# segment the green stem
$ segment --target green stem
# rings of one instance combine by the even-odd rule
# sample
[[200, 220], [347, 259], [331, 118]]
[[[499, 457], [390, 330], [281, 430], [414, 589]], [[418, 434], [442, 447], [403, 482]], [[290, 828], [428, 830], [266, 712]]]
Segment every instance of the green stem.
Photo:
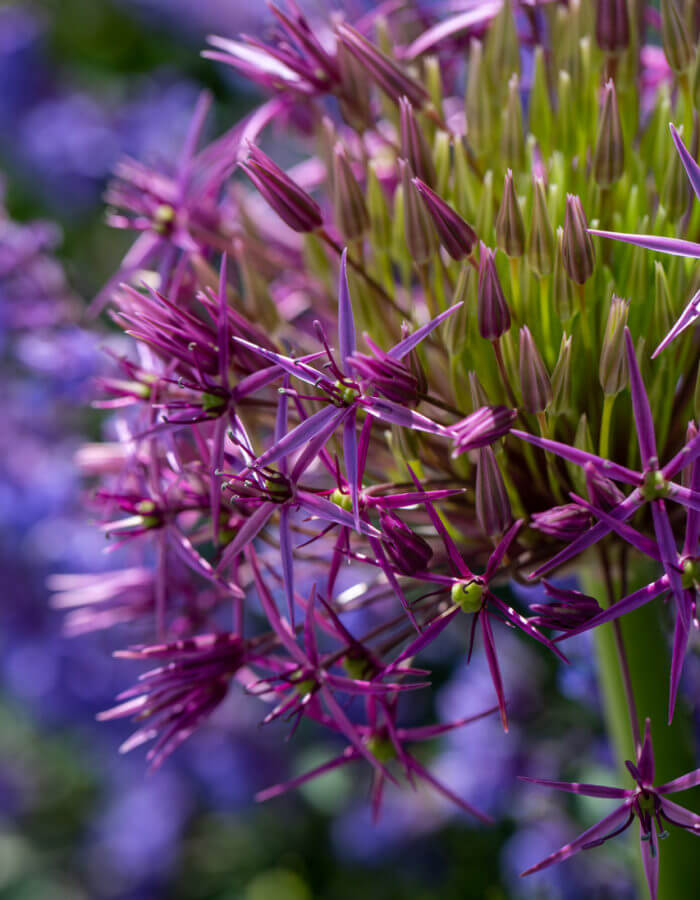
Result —
[[600, 430], [599, 451], [600, 456], [607, 459], [609, 455], [611, 416], [616, 394], [605, 394], [602, 415]]

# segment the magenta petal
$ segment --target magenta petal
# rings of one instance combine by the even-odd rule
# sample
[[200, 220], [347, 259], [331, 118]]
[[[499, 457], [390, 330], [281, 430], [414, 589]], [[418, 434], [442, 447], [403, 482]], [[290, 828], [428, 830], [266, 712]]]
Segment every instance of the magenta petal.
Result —
[[657, 793], [662, 794], [673, 793], [686, 790], [700, 785], [700, 767], [692, 772], [679, 777], [656, 788]]
[[[301, 490], [297, 495], [297, 500], [302, 509], [325, 521], [332, 522], [353, 530], [355, 529], [354, 517], [344, 509], [326, 498]], [[381, 537], [381, 532], [368, 522], [360, 519], [358, 531], [370, 537]]]
[[353, 517], [356, 531], [360, 531], [360, 522], [359, 499], [360, 490], [358, 468], [358, 448], [356, 428], [356, 409], [354, 408], [345, 420], [343, 428], [343, 452], [347, 479], [349, 486], [352, 503]]
[[580, 835], [572, 842], [564, 846], [540, 862], [521, 873], [522, 876], [529, 875], [548, 867], [553, 864], [564, 860], [579, 852], [588, 843], [604, 838], [610, 832], [622, 824], [629, 816], [630, 801], [628, 800], [599, 822]]
[[347, 247], [342, 252], [340, 267], [339, 283], [338, 320], [339, 349], [342, 369], [346, 371], [347, 361], [356, 350], [356, 342], [353, 312], [349, 291], [347, 275]]
[[635, 529], [601, 509], [592, 505], [582, 498], [572, 492], [570, 496], [576, 504], [589, 511], [607, 525], [617, 534], [642, 553], [656, 560], [661, 563], [661, 552], [655, 542]]
[[242, 338], [234, 336], [233, 340], [238, 344], [260, 355], [279, 366], [283, 370], [309, 384], [314, 385], [321, 381], [327, 380], [323, 374], [302, 362], [267, 349]]
[[637, 486], [641, 484], [642, 479], [638, 473], [626, 467], [617, 464], [596, 455], [556, 441], [539, 437], [535, 435], [517, 430], [511, 430], [512, 435], [559, 456], [577, 465], [584, 466], [589, 463], [608, 478]]
[[640, 752], [637, 767], [643, 781], [647, 784], [653, 784], [655, 775], [655, 769], [653, 748], [651, 735], [650, 721], [648, 717], [645, 722], [645, 730], [643, 743]]
[[689, 830], [696, 835], [700, 835], [700, 816], [669, 800], [665, 797], [661, 797], [661, 803], [663, 814], [671, 823]]
[[280, 542], [280, 552], [284, 589], [287, 602], [290, 623], [293, 630], [295, 624], [294, 607], [294, 569], [292, 547], [292, 539], [290, 523], [290, 513], [289, 506], [280, 506], [279, 538]]
[[669, 704], [668, 723], [671, 724], [673, 718], [679, 685], [688, 644], [689, 636], [689, 629], [684, 623], [683, 619], [680, 614], [677, 614], [675, 623], [671, 665], [669, 692]]
[[493, 824], [492, 818], [486, 814], [480, 811], [454, 793], [441, 782], [437, 779], [412, 756], [410, 758], [410, 765], [417, 775], [429, 784], [435, 789], [468, 813], [486, 824]]
[[261, 802], [271, 799], [297, 787], [320, 775], [333, 770], [360, 757], [354, 747], [348, 747], [342, 754], [302, 775], [283, 783], [278, 784], [257, 793], [255, 796], [256, 801]]
[[425, 31], [401, 53], [401, 59], [413, 60], [432, 49], [445, 40], [460, 37], [472, 30], [481, 27], [497, 14], [502, 6], [502, 0], [487, 0], [476, 4], [470, 8], [441, 21]]
[[276, 503], [266, 502], [261, 504], [243, 524], [239, 529], [233, 540], [224, 550], [216, 571], [224, 569], [254, 540], [270, 519], [276, 508]]
[[415, 655], [437, 638], [459, 611], [459, 607], [455, 607], [441, 614], [430, 623], [420, 636], [410, 643], [395, 661], [389, 666], [385, 670], [387, 674], [396, 670], [396, 669], [402, 661]]
[[[327, 406], [313, 414], [290, 431], [285, 437], [261, 455], [256, 462], [257, 467], [266, 466], [299, 449], [319, 433], [325, 433], [332, 423], [336, 424], [345, 416], [347, 410], [333, 406]], [[332, 430], [327, 434], [330, 437]]]
[[[466, 578], [474, 578], [473, 574], [464, 561], [446, 527], [431, 501], [426, 500], [425, 504], [432, 523], [444, 543], [453, 566], [458, 574]], [[422, 486], [409, 464], [408, 469], [412, 479], [418, 489], [422, 491]]]
[[643, 467], [647, 470], [655, 468], [658, 464], [654, 427], [648, 398], [641, 375], [630, 331], [626, 326], [624, 334], [634, 415]]
[[450, 722], [430, 725], [405, 728], [399, 728], [397, 731], [398, 736], [403, 740], [416, 741], [428, 740], [487, 717], [498, 711], [497, 705], [474, 715]]
[[646, 840], [640, 824], [640, 846], [645, 875], [650, 894], [651, 900], [657, 900], [658, 894], [659, 864], [658, 841], [655, 821], [651, 818], [650, 831]]
[[637, 245], [654, 251], [693, 258], [700, 258], [700, 244], [675, 238], [611, 232], [589, 229], [589, 233], [599, 236]]
[[666, 347], [688, 327], [700, 317], [700, 290], [691, 299], [677, 320], [668, 333], [659, 344], [652, 355], [652, 359], [656, 358]]
[[678, 132], [673, 124], [669, 123], [670, 129], [675, 146], [685, 169], [689, 180], [697, 198], [700, 200], [700, 168], [691, 155], [685, 146]]
[[525, 776], [518, 776], [519, 780], [549, 787], [571, 793], [595, 797], [618, 799], [624, 799], [631, 796], [635, 791], [615, 787], [611, 787], [584, 783], [572, 783], [533, 778]]
[[504, 731], [508, 733], [508, 725], [506, 711], [506, 703], [501, 674], [496, 653], [495, 645], [488, 614], [484, 609], [479, 615], [481, 622], [485, 653], [493, 684], [497, 697], [501, 719]]
[[402, 340], [388, 351], [387, 356], [395, 360], [400, 360], [405, 356], [421, 342], [438, 326], [458, 309], [462, 304], [462, 302], [458, 302]]
[[663, 500], [656, 500], [651, 503], [651, 507], [654, 529], [661, 552], [664, 571], [668, 577], [670, 586], [680, 615], [686, 628], [690, 628], [690, 610], [685, 600], [680, 572], [677, 567], [679, 557], [674, 537]]
[[427, 432], [443, 437], [449, 437], [447, 429], [425, 416], [382, 397], [374, 396], [366, 399], [363, 404], [368, 414], [382, 421], [408, 428]]
[[488, 583], [500, 567], [501, 563], [509, 548], [523, 524], [523, 520], [519, 519], [512, 524], [501, 539], [493, 552], [489, 558], [483, 578]]

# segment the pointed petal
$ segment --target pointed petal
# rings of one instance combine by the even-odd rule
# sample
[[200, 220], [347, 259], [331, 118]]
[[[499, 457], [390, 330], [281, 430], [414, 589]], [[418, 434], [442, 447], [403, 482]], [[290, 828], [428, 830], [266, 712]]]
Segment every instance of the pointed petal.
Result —
[[691, 299], [675, 323], [654, 351], [652, 355], [652, 359], [656, 358], [671, 342], [700, 317], [700, 290]]
[[387, 356], [395, 360], [400, 360], [420, 343], [437, 327], [457, 310], [463, 303], [460, 301], [409, 335], [389, 350]]
[[415, 411], [401, 406], [383, 397], [375, 396], [363, 399], [363, 405], [368, 414], [385, 422], [414, 430], [424, 431], [443, 437], [450, 437], [449, 433], [445, 427], [436, 423], [427, 417]]
[[271, 799], [299, 786], [307, 782], [312, 779], [346, 764], [351, 761], [360, 758], [358, 752], [352, 747], [348, 747], [342, 754], [302, 775], [283, 783], [278, 784], [257, 793], [255, 796], [256, 801], [261, 802]]
[[[279, 394], [274, 433], [274, 441], [275, 445], [279, 444], [287, 434], [289, 430], [288, 423], [288, 414], [289, 396], [286, 390], [289, 386], [289, 375], [285, 373], [283, 384], [284, 391]], [[288, 466], [286, 457], [282, 457], [279, 467], [281, 472], [286, 475], [288, 471]]]
[[592, 229], [588, 229], [589, 233], [599, 236], [637, 245], [654, 251], [693, 258], [700, 258], [700, 243], [692, 242], [669, 237], [609, 232]]
[[640, 846], [644, 870], [651, 900], [657, 900], [658, 894], [659, 864], [658, 839], [655, 822], [652, 818], [650, 832], [647, 840], [644, 840], [644, 835], [640, 825]]
[[570, 496], [576, 504], [589, 511], [607, 525], [617, 534], [642, 553], [656, 560], [661, 562], [661, 551], [655, 542], [635, 529], [601, 509], [591, 504], [571, 491]]
[[562, 443], [517, 430], [511, 430], [512, 435], [559, 456], [577, 465], [583, 466], [590, 463], [605, 476], [615, 480], [639, 486], [642, 481], [640, 474], [626, 467], [617, 464], [596, 455]]
[[430, 623], [420, 636], [410, 643], [394, 662], [385, 669], [385, 675], [395, 671], [402, 661], [415, 655], [426, 646], [436, 639], [439, 634], [443, 631], [460, 610], [457, 606], [441, 614]]
[[644, 738], [637, 765], [638, 769], [643, 781], [648, 784], [654, 784], [655, 770], [654, 757], [650, 726], [650, 720], [648, 717], [645, 722], [645, 729]]
[[347, 371], [347, 362], [356, 349], [356, 341], [354, 319], [347, 278], [347, 247], [342, 252], [340, 267], [338, 301], [338, 321], [339, 347], [342, 370]]
[[483, 578], [488, 583], [493, 577], [499, 568], [502, 561], [509, 549], [518, 532], [522, 526], [524, 520], [520, 519], [514, 522], [506, 532], [489, 558]]
[[486, 824], [492, 824], [493, 820], [490, 816], [478, 810], [466, 801], [459, 797], [435, 777], [412, 756], [410, 756], [410, 765], [419, 777], [428, 783], [435, 789], [468, 813]]
[[[432, 523], [441, 539], [442, 539], [451, 561], [457, 573], [466, 578], [474, 578], [473, 574], [464, 561], [460, 553], [440, 516], [431, 501], [426, 501], [425, 504]], [[422, 486], [410, 465], [406, 465], [411, 477], [419, 491], [422, 491]]]
[[292, 539], [290, 523], [290, 512], [288, 506], [280, 506], [279, 536], [280, 544], [280, 552], [284, 589], [291, 626], [293, 630], [295, 625], [294, 606], [294, 569], [292, 547]]
[[698, 200], [700, 200], [700, 168], [691, 155], [685, 146], [678, 132], [671, 122], [669, 125], [673, 140], [687, 174], [689, 180]]
[[632, 338], [629, 328], [625, 327], [625, 344], [628, 366], [630, 386], [632, 397], [633, 409], [642, 462], [645, 469], [655, 468], [658, 464], [658, 460], [653, 420], [646, 390], [641, 375]]
[[689, 638], [689, 630], [684, 623], [681, 616], [677, 614], [675, 623], [671, 665], [669, 692], [669, 703], [668, 724], [672, 723], [680, 681]]
[[553, 864], [564, 860], [579, 852], [586, 844], [603, 838], [610, 832], [622, 824], [629, 815], [630, 801], [627, 801], [607, 816], [577, 837], [574, 841], [564, 846], [540, 862], [521, 873], [522, 876], [529, 875], [548, 867]]
[[270, 502], [261, 504], [243, 524], [232, 541], [225, 549], [222, 554], [221, 559], [217, 567], [217, 572], [225, 569], [257, 536], [267, 523], [275, 511], [276, 504]]
[[351, 413], [345, 420], [343, 430], [343, 448], [346, 476], [350, 490], [355, 530], [360, 531], [360, 520], [359, 499], [360, 489], [358, 469], [358, 450], [356, 426], [356, 411], [354, 407]]
[[676, 602], [678, 611], [686, 628], [690, 628], [690, 609], [686, 602], [682, 585], [681, 575], [677, 567], [679, 557], [674, 536], [671, 527], [664, 501], [656, 500], [651, 503], [651, 508], [654, 528], [662, 558], [662, 565], [669, 580], [669, 584]]
[[508, 733], [508, 725], [506, 711], [506, 703], [501, 674], [496, 653], [495, 645], [488, 614], [484, 609], [479, 615], [481, 622], [485, 652], [493, 684], [497, 697], [501, 719], [504, 731]]
[[332, 406], [326, 406], [312, 415], [286, 434], [284, 438], [263, 453], [256, 461], [257, 467], [264, 467], [301, 448], [319, 432], [325, 433], [327, 428], [333, 423], [337, 424], [344, 415], [347, 410]]
[[307, 383], [313, 385], [328, 380], [323, 374], [301, 361], [282, 355], [237, 336], [232, 339], [237, 343], [258, 354], [276, 364], [283, 370]]
[[686, 790], [700, 785], [700, 767], [692, 772], [679, 777], [656, 788], [657, 793], [662, 794], [673, 793]]
[[615, 787], [605, 786], [583, 783], [572, 783], [556, 781], [545, 779], [540, 779], [523, 776], [518, 776], [518, 780], [550, 787], [570, 793], [586, 795], [586, 796], [619, 799], [624, 799], [633, 795], [634, 791]]
[[689, 830], [696, 835], [700, 835], [700, 816], [671, 801], [665, 797], [661, 797], [661, 804], [664, 816], [673, 824], [678, 825]]

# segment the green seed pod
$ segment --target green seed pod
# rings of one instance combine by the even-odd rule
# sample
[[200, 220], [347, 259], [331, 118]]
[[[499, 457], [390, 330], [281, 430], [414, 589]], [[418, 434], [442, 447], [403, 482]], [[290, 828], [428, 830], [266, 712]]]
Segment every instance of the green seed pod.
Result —
[[608, 395], [616, 395], [627, 385], [628, 379], [627, 359], [624, 347], [624, 331], [627, 324], [629, 301], [613, 295], [611, 300], [609, 312], [603, 340], [599, 364], [599, 380], [604, 393]]
[[610, 79], [605, 85], [597, 138], [593, 158], [593, 174], [597, 184], [602, 187], [607, 188], [614, 184], [622, 175], [624, 168], [624, 143], [619, 110], [614, 82]]
[[523, 255], [525, 248], [525, 231], [523, 219], [515, 189], [512, 170], [508, 169], [505, 176], [504, 191], [501, 203], [495, 223], [496, 229], [497, 245], [502, 248], [509, 257], [519, 257]]
[[528, 261], [533, 272], [540, 278], [547, 276], [552, 272], [554, 262], [555, 248], [554, 233], [547, 206], [543, 180], [539, 177], [534, 179], [533, 192], [533, 204], [531, 224], [528, 243]]

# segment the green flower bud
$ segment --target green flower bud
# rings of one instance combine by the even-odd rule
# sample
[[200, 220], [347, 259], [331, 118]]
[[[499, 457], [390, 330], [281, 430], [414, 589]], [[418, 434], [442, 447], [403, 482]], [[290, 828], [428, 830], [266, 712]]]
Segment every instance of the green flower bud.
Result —
[[675, 73], [680, 74], [686, 71], [692, 63], [694, 58], [694, 49], [691, 42], [686, 25], [675, 1], [676, 0], [661, 0], [661, 32], [663, 49], [670, 67]]
[[571, 353], [572, 337], [563, 333], [559, 354], [552, 376], [552, 399], [548, 407], [548, 411], [553, 414], [567, 414], [572, 410], [571, 393]]
[[508, 98], [506, 107], [503, 113], [503, 127], [501, 137], [501, 154], [508, 165], [520, 170], [524, 166], [525, 150], [522, 111], [520, 95], [520, 84], [517, 74], [513, 74], [508, 83]]
[[543, 181], [540, 177], [534, 179], [532, 216], [528, 244], [528, 260], [530, 267], [537, 276], [542, 278], [551, 274], [554, 262], [555, 248], [554, 234], [547, 206]]
[[[670, 220], [676, 222], [681, 218], [687, 209], [691, 194], [688, 179], [680, 157], [677, 152], [671, 152], [661, 192], [661, 200]], [[683, 136], [682, 126], [678, 131]]]
[[491, 99], [483, 61], [482, 46], [480, 42], [473, 39], [470, 44], [465, 102], [465, 108], [467, 135], [472, 145], [478, 154], [482, 155], [488, 147], [491, 130]]
[[520, 355], [519, 370], [522, 396], [524, 406], [529, 412], [536, 414], [544, 411], [552, 399], [552, 389], [551, 382], [544, 363], [527, 326], [523, 326], [520, 330]]
[[486, 536], [493, 537], [503, 534], [512, 522], [512, 515], [508, 495], [492, 448], [487, 446], [479, 449], [478, 454], [476, 484], [476, 511], [478, 520]]
[[657, 260], [654, 264], [654, 272], [655, 294], [653, 317], [654, 330], [659, 341], [668, 333], [671, 328], [673, 320], [673, 309], [668, 281], [662, 264]]
[[404, 230], [405, 243], [412, 261], [417, 266], [423, 265], [430, 261], [437, 249], [437, 240], [435, 230], [424, 203], [416, 187], [412, 182], [410, 168], [405, 160], [398, 161], [403, 196]]
[[613, 295], [611, 301], [601, 352], [599, 366], [599, 378], [602, 389], [606, 395], [615, 395], [625, 387], [628, 381], [627, 359], [624, 347], [624, 331], [627, 324], [629, 301]]
[[496, 233], [498, 246], [502, 248], [509, 257], [519, 257], [523, 255], [525, 248], [525, 231], [523, 219], [514, 185], [512, 170], [508, 169], [505, 176], [504, 191], [502, 200], [496, 220]]
[[434, 189], [437, 178], [431, 150], [423, 130], [419, 125], [413, 107], [407, 98], [403, 97], [400, 101], [400, 118], [401, 152], [403, 157], [409, 164], [414, 174], [430, 187]]
[[381, 250], [389, 250], [392, 240], [392, 226], [386, 196], [376, 173], [375, 164], [369, 163], [367, 179], [367, 206], [369, 217], [372, 244]]
[[481, 608], [483, 595], [485, 590], [484, 585], [474, 580], [469, 581], [458, 581], [453, 584], [451, 590], [451, 599], [453, 604], [460, 607], [463, 612], [470, 614], [478, 612]]
[[579, 196], [567, 193], [566, 210], [562, 249], [564, 267], [570, 279], [579, 284], [584, 284], [592, 274], [595, 266], [595, 252], [591, 237], [588, 232], [588, 224]]
[[624, 169], [624, 142], [616, 92], [614, 83], [611, 78], [605, 85], [597, 139], [593, 159], [593, 175], [598, 185], [605, 188], [609, 187], [621, 177]]
[[368, 228], [370, 223], [364, 196], [359, 184], [356, 179], [341, 143], [337, 143], [334, 150], [333, 169], [333, 184], [334, 208], [337, 226], [342, 235], [348, 240], [355, 240], [361, 237]]

